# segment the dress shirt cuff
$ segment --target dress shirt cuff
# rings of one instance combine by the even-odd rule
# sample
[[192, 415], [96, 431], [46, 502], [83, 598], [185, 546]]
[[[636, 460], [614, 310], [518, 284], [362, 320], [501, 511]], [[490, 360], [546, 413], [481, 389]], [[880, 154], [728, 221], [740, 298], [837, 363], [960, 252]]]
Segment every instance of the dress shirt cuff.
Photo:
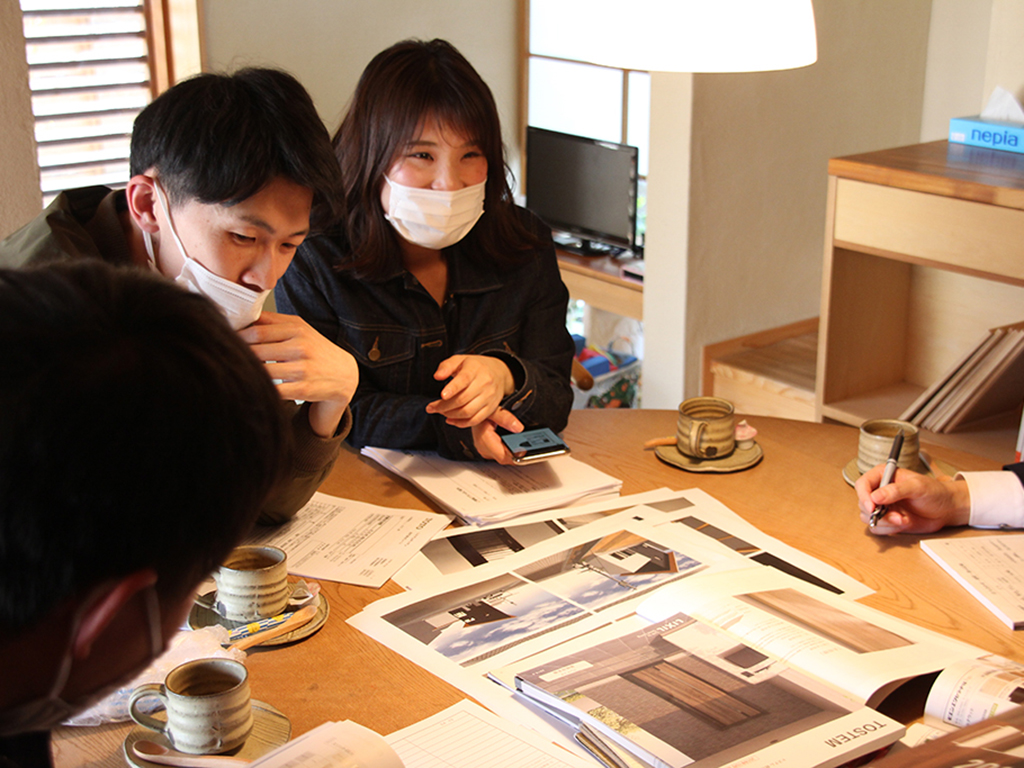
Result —
[[992, 528], [1024, 528], [1024, 487], [1014, 473], [1005, 471], [989, 471], [958, 473], [955, 478], [966, 480], [969, 489], [971, 505], [969, 525], [973, 527]]

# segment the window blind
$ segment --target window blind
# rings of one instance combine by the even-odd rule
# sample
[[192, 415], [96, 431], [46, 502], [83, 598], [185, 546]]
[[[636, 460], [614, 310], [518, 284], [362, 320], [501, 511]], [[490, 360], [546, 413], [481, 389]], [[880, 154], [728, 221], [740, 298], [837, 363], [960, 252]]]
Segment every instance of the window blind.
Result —
[[150, 78], [144, 0], [20, 0], [22, 12], [44, 205], [64, 189], [93, 185], [124, 186], [129, 176], [129, 146], [134, 117], [151, 99]]

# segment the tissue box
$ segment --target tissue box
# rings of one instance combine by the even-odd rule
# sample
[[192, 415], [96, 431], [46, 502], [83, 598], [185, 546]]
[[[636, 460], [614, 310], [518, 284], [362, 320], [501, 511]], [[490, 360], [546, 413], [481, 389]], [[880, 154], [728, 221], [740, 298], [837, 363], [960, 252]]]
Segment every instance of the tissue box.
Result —
[[1019, 153], [1024, 153], [1024, 124], [1014, 122], [990, 119], [985, 119], [979, 116], [951, 118], [949, 132], [949, 142]]

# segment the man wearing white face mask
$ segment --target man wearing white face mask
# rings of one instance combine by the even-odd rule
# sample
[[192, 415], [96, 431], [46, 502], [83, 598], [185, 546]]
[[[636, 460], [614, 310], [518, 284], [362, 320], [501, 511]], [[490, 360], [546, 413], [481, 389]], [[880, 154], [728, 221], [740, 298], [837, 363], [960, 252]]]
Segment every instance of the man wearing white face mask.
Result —
[[131, 678], [161, 652], [186, 617], [199, 583], [251, 529], [258, 511], [284, 469], [290, 429], [281, 400], [259, 362], [211, 303], [143, 270], [112, 266], [99, 259], [0, 271], [0, 356], [5, 361], [0, 381], [0, 768], [50, 766], [49, 730]]
[[291, 474], [262, 510], [261, 522], [282, 522], [304, 505], [331, 469], [352, 421], [348, 406], [358, 384], [358, 368], [353, 358], [298, 317], [263, 311], [262, 306], [308, 233], [325, 228], [335, 217], [341, 182], [327, 133], [306, 91], [291, 75], [272, 69], [244, 69], [230, 76], [205, 74], [175, 85], [141, 112], [134, 124], [131, 147], [131, 176], [123, 192], [97, 187], [62, 192], [40, 216], [0, 243], [0, 267], [91, 258], [153, 270], [214, 302], [265, 365], [282, 398], [294, 405]]

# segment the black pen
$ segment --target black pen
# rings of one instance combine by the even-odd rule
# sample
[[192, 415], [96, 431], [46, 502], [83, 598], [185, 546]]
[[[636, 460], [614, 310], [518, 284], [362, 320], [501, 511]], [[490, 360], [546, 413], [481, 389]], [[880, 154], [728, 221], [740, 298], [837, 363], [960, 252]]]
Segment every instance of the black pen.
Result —
[[[900, 429], [894, 440], [883, 474], [879, 488], [883, 487], [891, 483], [897, 467], [897, 463], [901, 452], [904, 440], [904, 430]], [[870, 516], [869, 527], [874, 528], [878, 522], [887, 513], [887, 507], [884, 505], [877, 505]]]

